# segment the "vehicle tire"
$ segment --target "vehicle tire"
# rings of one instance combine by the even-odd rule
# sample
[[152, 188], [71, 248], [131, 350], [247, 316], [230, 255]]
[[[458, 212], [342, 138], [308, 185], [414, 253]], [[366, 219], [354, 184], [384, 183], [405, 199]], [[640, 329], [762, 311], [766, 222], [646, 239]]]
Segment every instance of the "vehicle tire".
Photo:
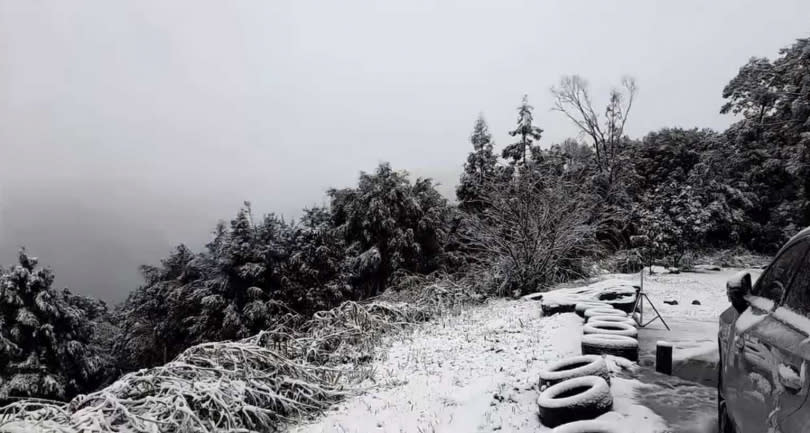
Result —
[[553, 429], [551, 433], [622, 433], [623, 431], [618, 429], [614, 424], [596, 420], [588, 420], [584, 421], [577, 421], [561, 425]]
[[586, 376], [595, 376], [602, 377], [609, 385], [610, 381], [610, 376], [604, 358], [598, 355], [584, 355], [567, 358], [554, 363], [543, 369], [539, 375], [539, 386], [541, 391], [562, 381], [574, 378]]
[[635, 327], [639, 326], [636, 321], [629, 317], [614, 316], [604, 315], [600, 315], [598, 316], [592, 316], [588, 319], [586, 323], [597, 322], [625, 323]]
[[633, 326], [626, 323], [597, 321], [590, 321], [583, 326], [583, 334], [604, 334], [621, 335], [636, 338], [638, 334], [638, 330]]
[[582, 337], [581, 348], [583, 354], [592, 354], [620, 356], [632, 361], [638, 361], [638, 355], [639, 351], [638, 342], [635, 338], [620, 335], [604, 334], [584, 334]]
[[586, 376], [563, 381], [548, 388], [540, 394], [538, 400], [539, 414], [542, 422], [545, 426], [554, 427], [573, 421], [592, 419], [598, 417], [611, 409], [613, 401], [608, 383], [602, 377], [592, 376]]
[[584, 317], [585, 311], [592, 308], [607, 308], [609, 309], [613, 307], [608, 304], [603, 302], [591, 301], [587, 301], [583, 302], [576, 303], [575, 310], [576, 314], [580, 316], [580, 317]]
[[623, 312], [623, 311], [612, 308], [600, 308], [598, 307], [596, 308], [587, 309], [584, 314], [584, 318], [589, 318], [593, 316], [602, 315], [609, 315], [622, 317], [626, 317], [627, 313]]

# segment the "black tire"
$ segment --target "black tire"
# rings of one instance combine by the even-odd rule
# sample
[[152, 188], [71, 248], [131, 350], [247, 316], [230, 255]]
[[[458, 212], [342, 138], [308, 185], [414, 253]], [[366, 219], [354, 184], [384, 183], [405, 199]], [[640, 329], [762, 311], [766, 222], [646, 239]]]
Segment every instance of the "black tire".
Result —
[[610, 355], [622, 357], [637, 363], [639, 351], [638, 342], [635, 338], [620, 335], [602, 334], [586, 334], [582, 336], [581, 348], [583, 354], [587, 354]]
[[552, 427], [575, 421], [593, 419], [603, 414], [612, 408], [613, 401], [609, 386], [603, 378], [595, 376], [585, 376], [563, 381], [550, 387], [541, 393], [537, 401], [541, 420], [545, 426]]
[[552, 433], [623, 433], [623, 430], [621, 430], [613, 424], [596, 420], [587, 420], [585, 421], [578, 421], [565, 424], [557, 427], [552, 430]]
[[541, 304], [541, 308], [544, 316], [550, 316], [555, 314], [564, 313], [569, 313], [575, 311], [575, 303], [571, 302], [566, 302], [552, 301], [547, 304], [544, 300]]
[[602, 315], [609, 315], [623, 317], [627, 317], [627, 313], [623, 312], [623, 311], [612, 308], [602, 308], [596, 307], [598, 308], [592, 308], [585, 311], [584, 316], [586, 319], [593, 316]]
[[614, 300], [606, 301], [600, 301], [606, 303], [610, 305], [615, 308], [625, 312], [629, 314], [633, 309], [635, 305], [636, 301], [635, 295], [626, 295], [628, 296], [623, 296]]
[[584, 355], [567, 358], [552, 364], [542, 370], [539, 375], [539, 389], [542, 391], [549, 387], [568, 379], [586, 376], [595, 376], [602, 377], [609, 385], [610, 381], [610, 376], [607, 366], [603, 357], [596, 355]]
[[621, 335], [636, 338], [638, 334], [636, 327], [626, 323], [616, 322], [594, 321], [589, 321], [583, 328], [583, 334], [604, 334]]
[[608, 304], [603, 302], [593, 301], [583, 301], [585, 302], [580, 302], [576, 304], [575, 309], [576, 314], [580, 316], [580, 317], [584, 317], [585, 311], [592, 308], [612, 308], [612, 306]]
[[597, 296], [598, 300], [609, 304], [616, 308], [629, 314], [635, 305], [636, 299], [636, 289], [633, 287], [618, 287], [616, 288], [607, 290]]
[[636, 327], [639, 327], [636, 321], [629, 317], [614, 316], [604, 315], [599, 316], [592, 316], [588, 319], [586, 323], [598, 322], [623, 323]]

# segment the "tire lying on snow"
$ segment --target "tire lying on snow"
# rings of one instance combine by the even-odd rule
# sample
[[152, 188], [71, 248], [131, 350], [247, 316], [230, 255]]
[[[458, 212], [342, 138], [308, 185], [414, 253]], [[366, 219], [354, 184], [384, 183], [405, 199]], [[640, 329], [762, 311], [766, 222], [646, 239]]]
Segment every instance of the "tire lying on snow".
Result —
[[620, 287], [622, 288], [617, 288], [600, 293], [597, 297], [600, 302], [606, 303], [620, 310], [630, 313], [635, 305], [637, 299], [635, 288], [631, 287]]
[[597, 322], [623, 323], [625, 323], [635, 327], [639, 326], [632, 318], [613, 315], [614, 316], [606, 315], [599, 315], [597, 316], [592, 316], [588, 319], [586, 323]]
[[591, 320], [583, 326], [583, 334], [603, 334], [622, 335], [635, 338], [637, 337], [638, 333], [637, 329], [633, 326], [627, 323], [615, 322], [595, 321]]
[[541, 309], [544, 316], [550, 316], [555, 314], [564, 313], [574, 312], [576, 304], [572, 301], [559, 300], [547, 301], [549, 302], [543, 301], [541, 303]]
[[626, 317], [627, 313], [623, 312], [623, 311], [612, 308], [603, 308], [598, 307], [592, 308], [586, 310], [584, 314], [584, 318], [589, 318], [593, 316], [602, 315], [610, 315], [622, 317]]
[[555, 427], [559, 425], [574, 421], [592, 419], [608, 411], [612, 408], [613, 401], [608, 383], [602, 378], [597, 376], [585, 376], [563, 381], [548, 388], [540, 394], [538, 401], [539, 413], [542, 423], [549, 427]]
[[611, 355], [623, 357], [632, 361], [638, 361], [638, 341], [634, 338], [620, 335], [604, 334], [584, 334], [582, 337], [581, 348], [583, 354]]
[[609, 309], [613, 307], [607, 303], [592, 301], [586, 301], [584, 302], [580, 302], [576, 304], [575, 309], [575, 313], [581, 317], [585, 317], [584, 316], [585, 311], [592, 308], [607, 308]]
[[554, 363], [542, 370], [539, 375], [539, 385], [541, 391], [548, 387], [569, 379], [586, 376], [595, 376], [602, 377], [609, 385], [610, 381], [610, 376], [604, 358], [598, 355], [585, 355], [567, 358]]
[[576, 421], [559, 426], [552, 430], [552, 433], [623, 433], [613, 424], [596, 420], [587, 420], [585, 421]]

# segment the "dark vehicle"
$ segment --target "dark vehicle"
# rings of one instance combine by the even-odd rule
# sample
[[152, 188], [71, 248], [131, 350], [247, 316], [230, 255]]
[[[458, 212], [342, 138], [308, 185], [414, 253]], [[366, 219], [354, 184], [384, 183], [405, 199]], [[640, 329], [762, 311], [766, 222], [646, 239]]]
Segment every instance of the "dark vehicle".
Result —
[[751, 274], [743, 272], [727, 282], [727, 290], [732, 306], [720, 315], [719, 346], [720, 356], [718, 388], [719, 429], [721, 433], [797, 433], [810, 431], [810, 332], [810, 227], [796, 235], [783, 247], [753, 286]]

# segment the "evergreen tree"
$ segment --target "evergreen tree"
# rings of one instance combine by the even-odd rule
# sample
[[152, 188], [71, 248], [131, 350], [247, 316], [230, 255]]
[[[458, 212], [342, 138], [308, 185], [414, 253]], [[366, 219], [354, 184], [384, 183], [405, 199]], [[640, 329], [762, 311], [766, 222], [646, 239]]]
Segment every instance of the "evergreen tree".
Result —
[[524, 95], [521, 105], [518, 108], [518, 119], [516, 129], [509, 132], [510, 135], [519, 137], [519, 141], [509, 145], [502, 151], [502, 156], [514, 166], [520, 164], [525, 166], [527, 162], [527, 155], [531, 154], [534, 143], [540, 139], [542, 134], [543, 130], [533, 124], [533, 116], [532, 112], [534, 108], [528, 103], [528, 96]]
[[747, 185], [754, 203], [747, 216], [754, 224], [749, 246], [768, 251], [776, 250], [789, 236], [810, 223], [810, 83], [810, 38], [801, 38], [789, 47], [782, 49], [778, 58], [772, 61], [762, 58], [752, 58], [726, 86], [722, 95], [728, 100], [720, 112], [742, 115], [743, 119], [730, 127], [726, 133], [726, 138], [733, 151], [727, 163], [733, 180], [741, 185]]
[[286, 302], [294, 310], [305, 313], [311, 313], [332, 308], [345, 300], [354, 298], [349, 281], [349, 268], [351, 260], [347, 256], [345, 242], [338, 231], [333, 227], [329, 208], [317, 207], [304, 210], [304, 214], [292, 233], [291, 252], [285, 273], [287, 285], [285, 289], [287, 294]]
[[456, 193], [460, 209], [467, 211], [480, 211], [482, 206], [481, 199], [483, 191], [487, 184], [493, 181], [496, 175], [497, 158], [493, 151], [493, 141], [486, 122], [483, 116], [479, 116], [475, 123], [470, 139], [473, 149], [468, 156]]
[[342, 233], [350, 255], [356, 257], [352, 273], [353, 285], [359, 288], [361, 297], [371, 296], [383, 291], [397, 271], [427, 273], [439, 268], [447, 233], [447, 221], [449, 217], [449, 208], [446, 201], [436, 190], [430, 179], [418, 179], [411, 185], [406, 173], [393, 171], [389, 164], [383, 163], [373, 174], [361, 173], [357, 188], [330, 189], [332, 221], [338, 231]]
[[111, 360], [107, 355], [110, 349], [100, 346], [101, 339], [94, 336], [95, 320], [104, 320], [107, 315], [106, 307], [102, 302], [75, 296], [66, 290], [59, 292], [52, 289], [53, 275], [50, 270], [39, 267], [37, 259], [21, 251], [19, 255], [19, 264], [0, 273], [0, 401], [12, 397], [36, 397], [62, 400], [71, 398], [77, 394], [92, 391], [112, 376]]

